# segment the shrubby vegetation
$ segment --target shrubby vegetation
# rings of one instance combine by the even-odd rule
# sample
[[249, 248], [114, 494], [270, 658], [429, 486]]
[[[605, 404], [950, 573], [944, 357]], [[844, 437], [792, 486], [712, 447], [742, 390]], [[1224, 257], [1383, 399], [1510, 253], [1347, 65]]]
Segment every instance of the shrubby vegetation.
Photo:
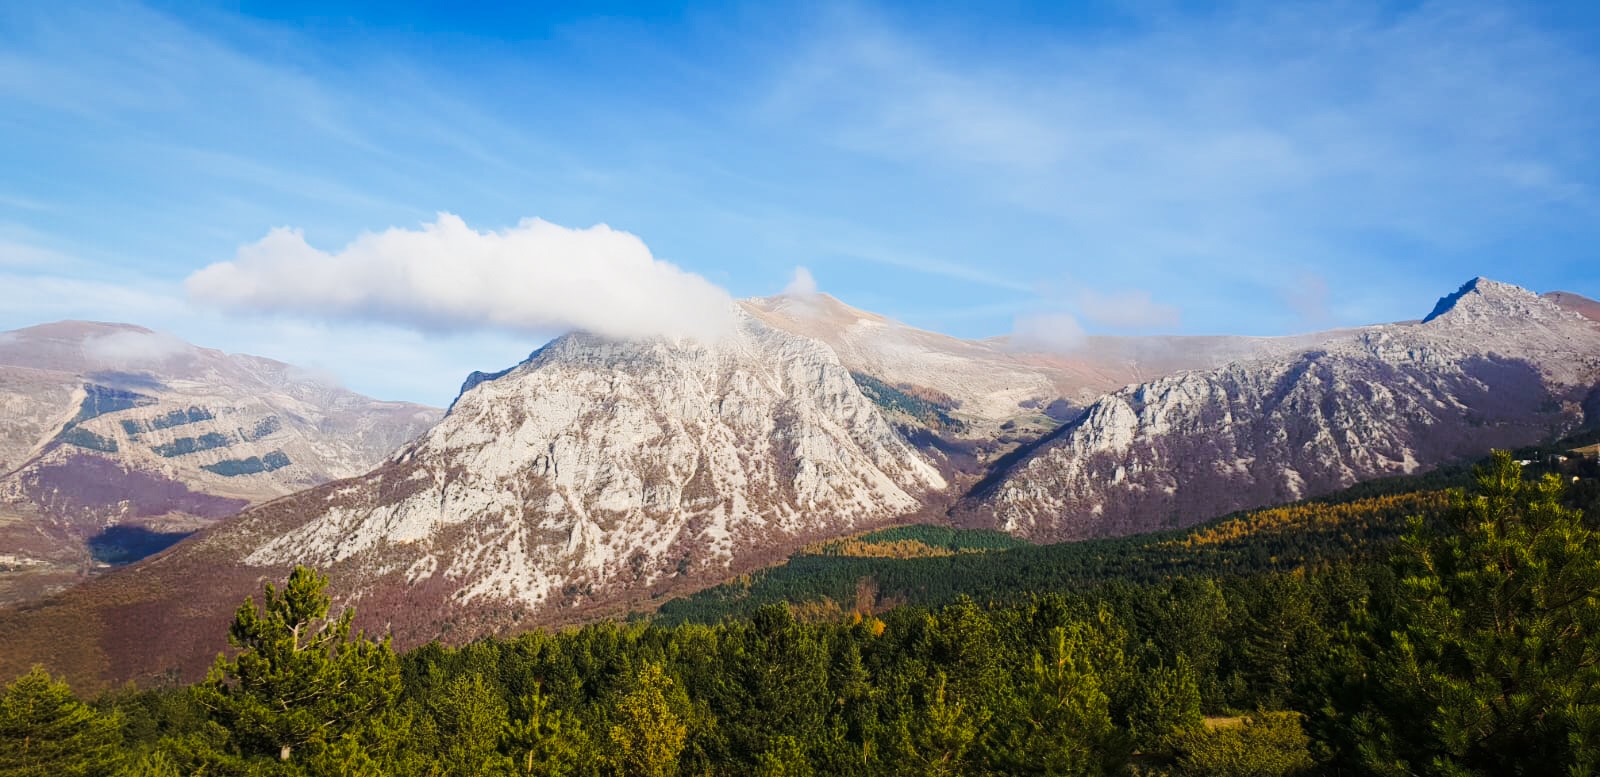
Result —
[[269, 472], [289, 466], [291, 460], [281, 451], [272, 451], [260, 457], [253, 456], [245, 459], [233, 459], [220, 461], [213, 464], [202, 465], [202, 469], [227, 477], [231, 477]]
[[[938, 607], [906, 606], [809, 622], [784, 605], [764, 605], [715, 623], [612, 623], [451, 647], [431, 644], [401, 655], [349, 629], [349, 614], [330, 615], [324, 580], [306, 569], [239, 610], [229, 636], [238, 650], [198, 686], [119, 691], [86, 705], [39, 670], [14, 682], [0, 699], [0, 774], [252, 775], [996, 775], [1589, 774], [1600, 762], [1600, 550], [1592, 510], [1576, 509], [1564, 478], [1526, 479], [1511, 456], [1501, 454], [1478, 472], [1468, 490], [1413, 499], [1368, 493], [1383, 509], [1414, 514], [1383, 553], [1367, 532], [1369, 551], [1285, 563], [1227, 554], [1236, 564], [1198, 563], [1069, 589], [1038, 589], [991, 600], [957, 595]], [[1166, 553], [1177, 559], [1241, 540], [1224, 521], [1195, 533], [1126, 545], [1101, 545], [1098, 554], [1135, 553], [1135, 560], [1083, 561], [1094, 569], [1120, 570]], [[1363, 510], [1290, 508], [1260, 521], [1264, 534], [1339, 536]], [[1020, 549], [907, 560], [916, 563], [1008, 557]], [[937, 536], [902, 532], [883, 539], [934, 546]]]
[[864, 395], [873, 402], [891, 413], [900, 414], [921, 423], [934, 430], [956, 432], [964, 430], [965, 424], [949, 415], [948, 411], [958, 404], [955, 400], [934, 390], [902, 384], [893, 386], [864, 373], [851, 372], [853, 379]]

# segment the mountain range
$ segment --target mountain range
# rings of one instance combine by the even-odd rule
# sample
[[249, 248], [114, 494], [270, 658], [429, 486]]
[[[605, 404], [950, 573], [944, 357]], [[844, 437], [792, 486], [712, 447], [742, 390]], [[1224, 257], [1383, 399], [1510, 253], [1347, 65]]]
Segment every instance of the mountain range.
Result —
[[368, 472], [393, 450], [436, 423], [442, 412], [410, 403], [377, 401], [340, 388], [327, 379], [279, 361], [200, 348], [139, 326], [63, 321], [0, 334], [0, 530], [0, 603], [29, 599], [71, 583], [108, 563], [130, 559], [249, 506], [332, 480]]
[[1110, 536], [1186, 526], [1230, 511], [1318, 496], [1370, 478], [1410, 473], [1497, 447], [1512, 447], [1557, 437], [1600, 413], [1600, 333], [1592, 317], [1593, 303], [1571, 294], [1543, 298], [1520, 288], [1479, 278], [1441, 300], [1426, 319], [1331, 334], [1313, 348], [1240, 360], [1220, 369], [1177, 374], [1123, 388], [1094, 403], [1084, 414], [968, 495], [956, 512], [958, 522], [1044, 542]]
[[[944, 522], [1048, 542], [1188, 526], [1230, 511], [1317, 496], [1372, 477], [1420, 471], [1488, 449], [1549, 440], [1597, 419], [1600, 337], [1594, 303], [1575, 294], [1538, 294], [1479, 278], [1443, 298], [1423, 320], [1281, 338], [1088, 338], [1066, 353], [1044, 354], [1005, 339], [966, 341], [914, 329], [815, 293], [737, 302], [737, 332], [715, 343], [680, 339], [608, 340], [578, 332], [558, 338], [509, 370], [471, 375], [445, 418], [365, 471], [350, 457], [348, 476], [254, 506], [153, 557], [0, 617], [0, 671], [44, 659], [81, 680], [104, 682], [200, 671], [221, 647], [227, 619], [243, 597], [301, 562], [327, 570], [342, 603], [358, 605], [358, 622], [408, 645], [621, 615], [779, 561], [809, 542], [902, 522]], [[37, 437], [59, 438], [77, 428], [117, 442], [117, 451], [90, 451], [149, 468], [173, 433], [150, 422], [199, 402], [123, 407], [79, 420], [88, 390], [70, 386], [61, 422], [39, 424]], [[193, 452], [198, 471], [160, 470], [196, 494], [252, 500], [207, 465], [281, 450], [307, 469], [289, 481], [289, 466], [262, 473], [283, 493], [337, 471], [285, 443], [248, 439], [252, 426], [229, 421], [229, 450]], [[71, 648], [46, 648], [78, 633]], [[83, 446], [59, 439], [54, 451]]]

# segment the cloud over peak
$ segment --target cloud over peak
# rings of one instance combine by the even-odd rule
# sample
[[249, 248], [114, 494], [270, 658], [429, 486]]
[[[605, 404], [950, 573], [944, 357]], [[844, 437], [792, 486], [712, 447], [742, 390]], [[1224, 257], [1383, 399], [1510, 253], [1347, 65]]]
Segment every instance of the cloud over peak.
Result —
[[210, 265], [187, 278], [186, 288], [192, 298], [221, 307], [322, 318], [373, 321], [432, 331], [488, 329], [544, 335], [576, 329], [621, 339], [673, 335], [715, 340], [732, 327], [732, 300], [726, 291], [695, 274], [654, 257], [641, 238], [602, 224], [584, 229], [568, 228], [538, 219], [526, 219], [503, 231], [477, 231], [453, 214], [441, 213], [435, 222], [413, 229], [394, 229], [361, 235], [336, 253], [310, 247], [299, 230], [278, 227], [257, 242], [240, 248], [233, 260]]
[[787, 296], [810, 296], [818, 293], [818, 286], [812, 273], [804, 266], [797, 266], [791, 279], [781, 293]]
[[1073, 315], [1062, 312], [1052, 312], [1020, 316], [1015, 319], [1010, 337], [1012, 345], [1019, 350], [1060, 353], [1071, 352], [1083, 344], [1087, 336], [1082, 326]]
[[1137, 331], [1167, 329], [1176, 329], [1181, 319], [1180, 310], [1175, 306], [1154, 301], [1149, 291], [1135, 290], [1113, 293], [1103, 293], [1084, 288], [1079, 295], [1079, 306], [1086, 319], [1111, 329]]
[[123, 367], [145, 367], [163, 364], [174, 358], [190, 353], [194, 349], [188, 343], [172, 335], [160, 332], [128, 330], [92, 337], [84, 340], [81, 347], [85, 356], [91, 360], [108, 366]]

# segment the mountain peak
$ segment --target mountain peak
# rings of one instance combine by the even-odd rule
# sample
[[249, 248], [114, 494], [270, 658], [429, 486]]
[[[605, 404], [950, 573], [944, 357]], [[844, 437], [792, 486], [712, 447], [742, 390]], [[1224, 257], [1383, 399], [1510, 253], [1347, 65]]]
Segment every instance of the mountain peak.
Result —
[[142, 334], [154, 334], [153, 330], [140, 326], [126, 323], [79, 320], [62, 320], [4, 332], [17, 339], [79, 341], [98, 336], [126, 332]]
[[1468, 281], [1452, 294], [1440, 298], [1433, 310], [1422, 322], [1427, 323], [1458, 311], [1471, 311], [1478, 314], [1515, 313], [1527, 310], [1530, 304], [1538, 303], [1539, 299], [1534, 293], [1520, 287], [1479, 276]]
[[774, 296], [745, 299], [741, 303], [741, 308], [757, 317], [776, 316], [794, 321], [810, 322], [812, 327], [823, 328], [845, 328], [861, 322], [884, 324], [891, 323], [884, 316], [856, 308], [824, 292], [788, 292]]

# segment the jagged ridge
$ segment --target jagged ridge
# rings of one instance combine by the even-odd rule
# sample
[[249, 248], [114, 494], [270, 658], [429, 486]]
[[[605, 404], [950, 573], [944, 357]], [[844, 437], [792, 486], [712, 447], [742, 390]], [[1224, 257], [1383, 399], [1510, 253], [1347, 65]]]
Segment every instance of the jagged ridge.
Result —
[[1495, 446], [1523, 445], [1552, 437], [1583, 421], [1582, 402], [1600, 378], [1600, 333], [1593, 322], [1517, 287], [1477, 278], [1441, 301], [1427, 321], [1368, 328], [1289, 357], [1248, 360], [1218, 370], [1177, 375], [1122, 389], [1092, 405], [1076, 425], [1040, 447], [964, 502], [956, 516], [965, 525], [997, 528], [1039, 541], [1118, 535], [1184, 526], [1227, 512], [1323, 494], [1368, 478], [1412, 472]]

